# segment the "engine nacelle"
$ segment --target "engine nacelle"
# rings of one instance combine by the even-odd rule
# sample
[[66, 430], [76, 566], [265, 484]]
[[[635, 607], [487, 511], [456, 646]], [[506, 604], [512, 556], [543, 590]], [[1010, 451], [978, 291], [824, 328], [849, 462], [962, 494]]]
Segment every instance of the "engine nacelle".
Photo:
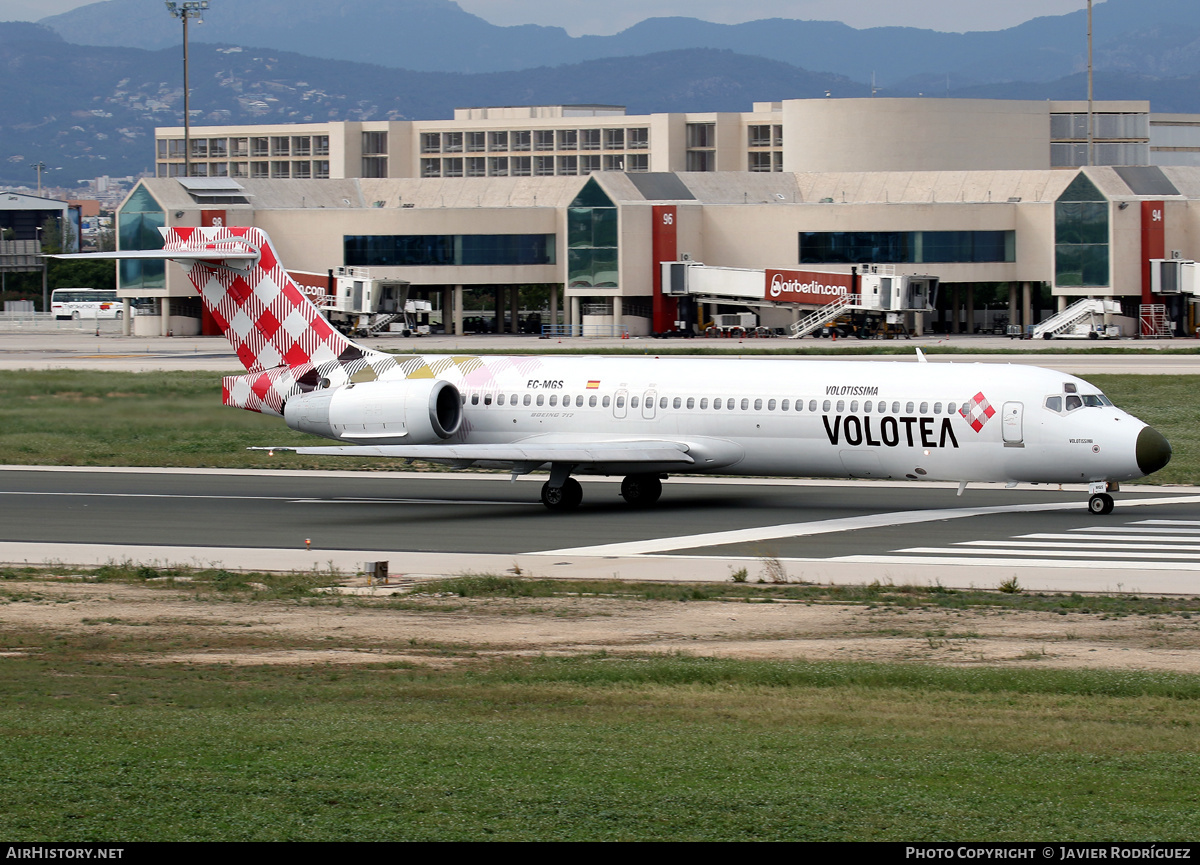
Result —
[[456, 387], [445, 380], [419, 379], [415, 380], [375, 381], [353, 384], [331, 389], [321, 389], [290, 397], [284, 407], [284, 418], [290, 428], [341, 441], [377, 444], [423, 444], [449, 438], [458, 431], [462, 421], [462, 399]]

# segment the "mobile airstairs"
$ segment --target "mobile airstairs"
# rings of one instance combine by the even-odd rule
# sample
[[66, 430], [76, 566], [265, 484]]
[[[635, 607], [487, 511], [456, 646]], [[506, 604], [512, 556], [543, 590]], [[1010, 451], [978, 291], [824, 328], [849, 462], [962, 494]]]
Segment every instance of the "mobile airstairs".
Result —
[[1080, 300], [1058, 313], [1034, 326], [1031, 334], [1032, 338], [1051, 339], [1057, 337], [1095, 338], [1117, 336], [1116, 328], [1105, 328], [1102, 317], [1106, 314], [1121, 314], [1121, 305], [1115, 301], [1086, 298]]
[[845, 294], [839, 296], [834, 300], [795, 322], [791, 326], [790, 339], [799, 339], [815, 331], [821, 327], [837, 318], [848, 310], [860, 308], [859, 302], [860, 296], [856, 294]]

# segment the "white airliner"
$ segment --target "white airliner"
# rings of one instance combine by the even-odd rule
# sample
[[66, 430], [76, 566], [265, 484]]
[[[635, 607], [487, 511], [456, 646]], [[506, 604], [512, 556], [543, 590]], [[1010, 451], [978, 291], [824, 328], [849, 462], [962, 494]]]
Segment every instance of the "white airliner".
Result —
[[1092, 513], [1109, 514], [1119, 482], [1148, 475], [1168, 464], [1172, 448], [1159, 432], [1113, 405], [1097, 388], [1074, 376], [1031, 366], [939, 363], [893, 362], [602, 357], [390, 355], [355, 344], [328, 323], [282, 268], [266, 234], [256, 228], [163, 228], [166, 244], [161, 251], [102, 253], [103, 258], [171, 259], [183, 265], [205, 304], [232, 344], [248, 374], [223, 378], [223, 404], [281, 416], [294, 429], [342, 442], [336, 446], [263, 449], [309, 454], [418, 459], [458, 466], [504, 467], [516, 477], [549, 465], [540, 500], [551, 510], [572, 510], [582, 501], [578, 474], [623, 475], [622, 496], [633, 506], [656, 503], [668, 473], [723, 473], [747, 476], [847, 477], [958, 481], [960, 494], [968, 482], [1087, 483]]

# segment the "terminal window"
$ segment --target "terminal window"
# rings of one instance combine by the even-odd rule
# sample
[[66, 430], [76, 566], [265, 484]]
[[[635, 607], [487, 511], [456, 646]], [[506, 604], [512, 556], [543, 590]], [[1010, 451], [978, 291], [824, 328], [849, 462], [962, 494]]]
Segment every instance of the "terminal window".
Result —
[[806, 264], [927, 263], [983, 263], [1015, 261], [1015, 231], [961, 231], [801, 232], [799, 236], [799, 261]]
[[348, 235], [344, 237], [344, 258], [346, 266], [504, 266], [551, 265], [556, 263], [555, 234], [519, 234], [515, 235]]

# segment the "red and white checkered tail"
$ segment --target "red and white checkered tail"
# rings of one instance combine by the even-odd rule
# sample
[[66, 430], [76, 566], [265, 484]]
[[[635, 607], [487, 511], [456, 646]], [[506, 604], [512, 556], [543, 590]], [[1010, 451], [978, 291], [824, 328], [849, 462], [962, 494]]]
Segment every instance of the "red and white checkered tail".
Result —
[[[267, 235], [259, 229], [247, 227], [221, 227], [164, 229], [164, 252], [187, 253], [178, 259], [207, 309], [233, 347], [249, 375], [226, 377], [223, 381], [223, 404], [261, 412], [281, 414], [284, 400], [293, 393], [311, 390], [322, 377], [340, 378], [344, 368], [374, 353], [351, 342], [331, 325], [283, 269]], [[198, 251], [215, 253], [211, 259], [197, 258]]]

